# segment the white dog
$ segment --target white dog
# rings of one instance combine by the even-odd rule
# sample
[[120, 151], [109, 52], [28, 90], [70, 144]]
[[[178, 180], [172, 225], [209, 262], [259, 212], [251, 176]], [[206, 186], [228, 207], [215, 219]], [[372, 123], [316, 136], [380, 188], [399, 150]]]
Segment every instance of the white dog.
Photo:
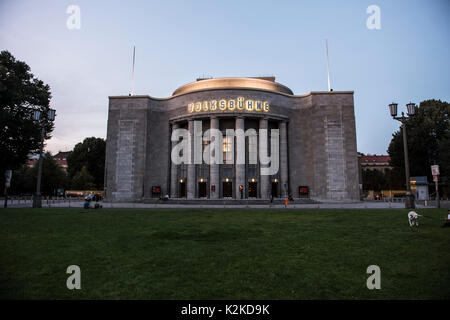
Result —
[[420, 225], [418, 223], [419, 216], [420, 217], [423, 215], [420, 215], [413, 211], [410, 211], [408, 214], [408, 216], [410, 227], [416, 226]]

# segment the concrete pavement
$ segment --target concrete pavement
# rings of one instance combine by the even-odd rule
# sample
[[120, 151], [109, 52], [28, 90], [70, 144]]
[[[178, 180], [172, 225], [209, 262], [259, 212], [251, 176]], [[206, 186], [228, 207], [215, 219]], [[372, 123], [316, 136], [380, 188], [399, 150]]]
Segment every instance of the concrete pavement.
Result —
[[[177, 204], [169, 202], [149, 203], [117, 203], [105, 202], [101, 203], [103, 208], [132, 209], [248, 209], [281, 209], [285, 210], [292, 209], [404, 209], [404, 204], [401, 202], [366, 201], [346, 203], [340, 202], [302, 203], [300, 204], [293, 202], [287, 208], [282, 204], [210, 204], [206, 203], [186, 204]], [[83, 208], [84, 201], [79, 200], [71, 201], [52, 200], [46, 201], [43, 201], [43, 208]], [[14, 208], [22, 208], [31, 207], [31, 201], [10, 201], [7, 207]], [[435, 208], [435, 206], [420, 204], [416, 204], [417, 209]], [[441, 201], [441, 207], [446, 208], [450, 207], [450, 201]]]

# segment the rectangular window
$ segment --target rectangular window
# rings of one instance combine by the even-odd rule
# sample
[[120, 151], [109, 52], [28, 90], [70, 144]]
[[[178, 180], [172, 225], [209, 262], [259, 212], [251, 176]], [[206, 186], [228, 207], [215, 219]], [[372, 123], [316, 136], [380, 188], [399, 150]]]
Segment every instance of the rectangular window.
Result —
[[233, 159], [232, 148], [232, 137], [224, 137], [223, 140], [223, 160], [224, 164], [232, 164]]
[[254, 137], [249, 137], [248, 140], [248, 163], [251, 164], [257, 164], [257, 158], [258, 160], [257, 151], [258, 145], [257, 147], [258, 139]]
[[186, 179], [187, 175], [187, 168], [186, 164], [182, 163], [183, 164], [179, 165], [180, 174], [179, 177], [181, 179]]

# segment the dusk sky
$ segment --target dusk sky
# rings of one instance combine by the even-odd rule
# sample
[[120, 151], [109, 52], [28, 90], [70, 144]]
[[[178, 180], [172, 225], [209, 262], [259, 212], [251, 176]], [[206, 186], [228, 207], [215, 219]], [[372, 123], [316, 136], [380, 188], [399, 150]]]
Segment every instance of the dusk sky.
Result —
[[[105, 138], [109, 95], [128, 95], [131, 85], [132, 45], [136, 45], [135, 93], [159, 97], [169, 97], [176, 88], [201, 77], [276, 76], [276, 81], [287, 86], [297, 95], [327, 90], [327, 72], [324, 39], [328, 39], [332, 89], [336, 91], [354, 90], [358, 152], [385, 154], [392, 134], [400, 124], [389, 117], [388, 104], [395, 100], [403, 111], [409, 100], [416, 103], [433, 98], [450, 101], [450, 19], [450, 1], [343, 0], [339, 1], [65, 1], [36, 1], [0, 0], [0, 50], [9, 50], [17, 59], [27, 62], [35, 76], [50, 85], [52, 94], [51, 106], [58, 111], [52, 139], [47, 142], [47, 149], [54, 153], [72, 149], [75, 144], [90, 136]], [[377, 5], [381, 11], [381, 29], [368, 30], [365, 22], [370, 15], [366, 11], [369, 5]], [[81, 13], [80, 29], [68, 29], [66, 22], [70, 15], [66, 12], [69, 5], [78, 5]]]

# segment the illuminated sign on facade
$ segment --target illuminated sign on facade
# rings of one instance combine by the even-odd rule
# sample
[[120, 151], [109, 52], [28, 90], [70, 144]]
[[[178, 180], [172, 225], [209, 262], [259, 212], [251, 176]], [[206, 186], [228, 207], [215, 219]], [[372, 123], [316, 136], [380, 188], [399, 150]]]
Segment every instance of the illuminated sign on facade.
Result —
[[188, 104], [187, 108], [189, 113], [202, 112], [227, 111], [237, 111], [260, 112], [269, 112], [270, 109], [268, 101], [262, 101], [247, 99], [243, 97], [238, 97], [235, 99], [226, 99], [203, 101], [193, 102]]

